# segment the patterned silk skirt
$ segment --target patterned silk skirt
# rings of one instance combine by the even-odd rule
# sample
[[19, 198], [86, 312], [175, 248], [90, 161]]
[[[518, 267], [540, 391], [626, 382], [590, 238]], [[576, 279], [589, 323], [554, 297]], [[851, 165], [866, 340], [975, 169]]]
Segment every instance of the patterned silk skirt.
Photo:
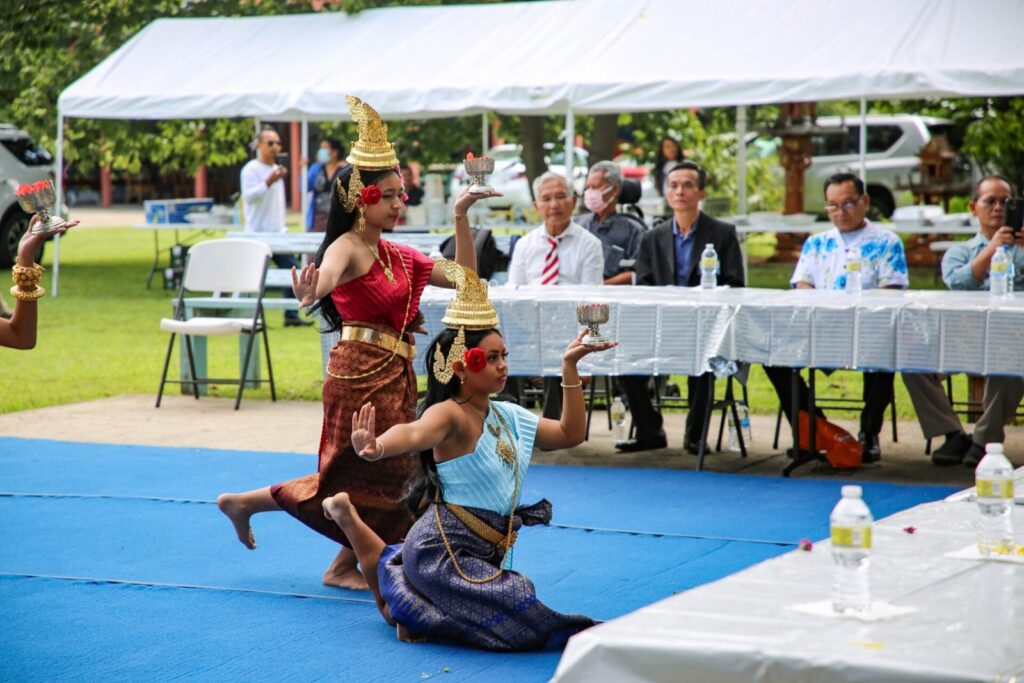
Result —
[[[362, 378], [340, 379], [327, 375], [323, 390], [324, 415], [317, 473], [272, 486], [271, 493], [280, 507], [314, 530], [346, 546], [350, 546], [339, 526], [324, 516], [321, 505], [324, 499], [342, 491], [346, 491], [363, 520], [387, 543], [401, 542], [414, 520], [401, 502], [409, 476], [419, 467], [419, 458], [398, 456], [375, 462], [367, 462], [357, 456], [351, 443], [352, 414], [368, 401], [375, 407], [376, 433], [381, 434], [393, 425], [410, 422], [415, 416], [416, 380], [411, 361], [395, 355], [382, 370]], [[388, 360], [392, 353], [374, 345], [358, 341], [341, 341], [332, 349], [328, 369], [336, 375], [349, 376], [365, 373]]]
[[[413, 526], [403, 544], [387, 546], [377, 567], [382, 595], [394, 619], [415, 634], [439, 640], [455, 641], [490, 650], [516, 651], [563, 647], [569, 637], [595, 624], [594, 620], [582, 615], [565, 615], [554, 611], [540, 602], [530, 579], [514, 571], [504, 571], [494, 580], [484, 583], [468, 582], [456, 571], [439, 529], [433, 505]], [[442, 505], [438, 509], [447, 540], [463, 573], [472, 578], [484, 578], [494, 575], [503, 558], [497, 548], [474, 534]], [[517, 508], [515, 526], [548, 524], [551, 514], [550, 502], [542, 501], [532, 506]], [[507, 528], [508, 518], [486, 510], [468, 508], [471, 512], [496, 530]]]

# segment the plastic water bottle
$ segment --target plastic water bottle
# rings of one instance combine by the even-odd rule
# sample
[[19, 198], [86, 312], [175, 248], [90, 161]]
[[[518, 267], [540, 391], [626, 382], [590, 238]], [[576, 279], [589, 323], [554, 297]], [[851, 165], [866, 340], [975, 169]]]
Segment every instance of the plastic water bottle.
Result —
[[832, 552], [834, 563], [832, 594], [833, 609], [840, 613], [858, 612], [862, 614], [870, 609], [869, 557], [872, 541], [872, 527], [873, 519], [870, 511], [862, 499], [862, 490], [860, 486], [848, 485], [841, 488], [842, 498], [832, 511], [830, 519]]
[[611, 405], [611, 417], [613, 428], [613, 437], [616, 442], [623, 441], [627, 438], [626, 429], [626, 408], [621, 397], [616, 396]]
[[749, 410], [745, 402], [741, 400], [736, 403], [737, 412], [739, 416], [740, 426], [744, 439], [745, 445], [749, 447], [752, 442], [752, 437]]
[[851, 246], [846, 253], [846, 281], [845, 290], [851, 294], [859, 294], [862, 290], [862, 259], [861, 252], [858, 246]]
[[986, 446], [986, 454], [975, 469], [976, 494], [980, 517], [978, 528], [978, 549], [980, 554], [984, 556], [1010, 553], [1013, 547], [1012, 509], [1014, 504], [1014, 492], [1013, 467], [1003, 453], [1003, 444], [989, 442]]
[[738, 439], [737, 426], [731, 410], [727, 410], [728, 434], [728, 438], [727, 451], [737, 452], [741, 451]]
[[1006, 296], [1009, 292], [1009, 257], [1006, 247], [1003, 246], [997, 249], [991, 260], [990, 267], [990, 295], [995, 298]]
[[700, 263], [701, 281], [699, 286], [703, 289], [714, 289], [717, 285], [717, 275], [719, 263], [717, 254], [712, 243], [708, 243], [705, 248], [701, 256]]

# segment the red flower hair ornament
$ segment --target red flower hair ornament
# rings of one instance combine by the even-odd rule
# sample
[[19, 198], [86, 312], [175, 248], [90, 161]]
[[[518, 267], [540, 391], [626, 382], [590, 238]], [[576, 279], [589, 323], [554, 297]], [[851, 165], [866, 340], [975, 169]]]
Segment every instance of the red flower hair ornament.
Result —
[[486, 352], [479, 348], [472, 348], [465, 352], [463, 360], [468, 370], [477, 373], [484, 369], [487, 364]]
[[361, 190], [361, 201], [364, 206], [369, 206], [377, 204], [381, 200], [382, 196], [380, 188], [375, 184], [364, 187]]

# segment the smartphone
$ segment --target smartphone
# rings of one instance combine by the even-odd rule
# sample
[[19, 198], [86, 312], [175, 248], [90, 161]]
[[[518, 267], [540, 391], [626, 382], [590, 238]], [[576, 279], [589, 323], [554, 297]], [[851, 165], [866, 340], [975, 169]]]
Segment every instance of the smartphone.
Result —
[[1010, 198], [1007, 202], [1005, 212], [1006, 219], [1005, 224], [1010, 227], [1015, 235], [1024, 228], [1024, 199], [1020, 198]]
[[289, 153], [281, 153], [276, 156], [275, 163], [286, 168], [289, 168]]

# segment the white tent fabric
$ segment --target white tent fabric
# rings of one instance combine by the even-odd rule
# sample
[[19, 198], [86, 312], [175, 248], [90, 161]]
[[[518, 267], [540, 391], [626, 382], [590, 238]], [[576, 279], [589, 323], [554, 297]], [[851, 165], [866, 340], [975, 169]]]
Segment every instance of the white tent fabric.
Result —
[[280, 120], [345, 118], [344, 94], [357, 94], [370, 102], [387, 118], [428, 118], [494, 111], [506, 113], [595, 113], [866, 97], [888, 98], [957, 95], [1012, 95], [1024, 93], [1024, 42], [1018, 37], [1024, 22], [1024, 3], [1008, 0], [865, 0], [853, 4], [836, 0], [554, 0], [543, 2], [437, 7], [406, 7], [369, 10], [353, 16], [337, 13], [252, 18], [168, 19], [156, 20], [61, 94], [58, 107], [68, 117], [153, 119], [249, 116]]

